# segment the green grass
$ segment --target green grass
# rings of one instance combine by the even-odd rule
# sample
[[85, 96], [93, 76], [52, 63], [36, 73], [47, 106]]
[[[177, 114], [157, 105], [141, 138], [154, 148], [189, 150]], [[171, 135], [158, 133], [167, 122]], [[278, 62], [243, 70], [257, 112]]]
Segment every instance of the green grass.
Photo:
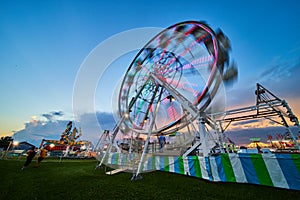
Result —
[[174, 199], [223, 199], [229, 199], [233, 200], [238, 199], [295, 199], [299, 198], [300, 192], [290, 190], [261, 186], [245, 184], [227, 183], [215, 183], [182, 175], [157, 171], [143, 174], [143, 179], [136, 181], [130, 181], [132, 174], [128, 173], [121, 173], [109, 176], [105, 174], [105, 168], [94, 170], [97, 164], [97, 160], [62, 160], [61, 164], [58, 160], [44, 160], [39, 168], [34, 168], [35, 159], [25, 171], [20, 170], [24, 162], [24, 158], [19, 160], [0, 160], [0, 199], [6, 200], [15, 199], [24, 199], [28, 200], [39, 199], [61, 199], [65, 200], [74, 199]]

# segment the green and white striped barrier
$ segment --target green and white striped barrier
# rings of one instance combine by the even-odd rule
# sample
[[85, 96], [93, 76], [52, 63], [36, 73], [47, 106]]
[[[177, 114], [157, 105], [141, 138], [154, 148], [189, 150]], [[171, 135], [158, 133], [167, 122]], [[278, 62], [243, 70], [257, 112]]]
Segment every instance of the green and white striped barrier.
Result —
[[[151, 156], [145, 159], [142, 171], [149, 171], [158, 170], [186, 175], [201, 178], [212, 181], [246, 183], [270, 186], [296, 190], [300, 190], [300, 154], [235, 154], [221, 154], [214, 156], [205, 157], [195, 156], [189, 156], [185, 158], [170, 156]], [[133, 160], [139, 154], [125, 154], [113, 153], [108, 155], [106, 160], [106, 164], [109, 164], [123, 166], [130, 166], [130, 160]]]

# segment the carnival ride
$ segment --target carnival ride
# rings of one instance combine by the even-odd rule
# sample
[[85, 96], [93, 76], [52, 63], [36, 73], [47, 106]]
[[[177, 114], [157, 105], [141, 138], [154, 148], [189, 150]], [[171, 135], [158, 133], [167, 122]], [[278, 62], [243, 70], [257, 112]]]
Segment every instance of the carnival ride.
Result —
[[66, 128], [61, 135], [61, 136], [60, 140], [55, 140], [43, 139], [40, 144], [39, 149], [43, 148], [47, 149], [50, 153], [52, 155], [57, 155], [61, 157], [73, 157], [75, 156], [86, 157], [89, 155], [89, 151], [92, 144], [90, 141], [83, 140], [77, 141], [76, 140], [82, 136], [82, 132], [80, 128], [78, 133], [78, 131], [76, 127], [72, 128], [72, 121], [69, 121], [66, 127]]
[[[201, 156], [205, 158], [213, 154], [231, 152], [223, 145], [226, 140], [225, 131], [231, 123], [259, 118], [267, 119], [275, 123], [285, 126], [294, 145], [294, 150], [299, 150], [299, 144], [286, 119], [290, 119], [300, 132], [298, 120], [285, 100], [280, 99], [261, 85], [257, 83], [256, 96], [256, 105], [232, 110], [225, 111], [225, 93], [224, 84], [237, 78], [237, 69], [234, 63], [230, 60], [229, 53], [231, 49], [229, 40], [219, 28], [215, 33], [205, 22], [187, 21], [170, 26], [151, 39], [138, 53], [130, 65], [123, 79], [119, 92], [118, 113], [120, 119], [111, 134], [107, 130], [103, 133], [96, 146], [97, 158], [100, 161], [98, 167], [105, 165], [116, 169], [107, 173], [110, 174], [125, 171], [133, 173], [132, 180], [141, 179], [140, 173], [163, 168], [171, 162], [160, 161], [163, 156], [171, 156], [184, 159], [191, 155]], [[159, 148], [155, 145], [159, 135], [168, 136], [172, 142]], [[153, 159], [160, 159], [158, 167], [151, 167], [154, 163]]]
[[[151, 141], [159, 135], [171, 135], [179, 131], [183, 132], [176, 141], [180, 144], [168, 150], [168, 154], [187, 156], [196, 151], [201, 151], [202, 155], [207, 155], [212, 147], [219, 143], [220, 136], [208, 134], [205, 124], [214, 129], [214, 123], [208, 114], [223, 111], [225, 99], [220, 97], [224, 96], [224, 83], [235, 79], [237, 75], [237, 67], [230, 61], [229, 52], [231, 48], [229, 40], [219, 28], [215, 33], [205, 22], [187, 21], [169, 27], [158, 34], [147, 43], [139, 52], [130, 65], [123, 79], [119, 94], [119, 114], [120, 119], [112, 133], [109, 144], [105, 145], [106, 149], [100, 149], [99, 166], [105, 164], [115, 168], [133, 172], [133, 179], [137, 179], [144, 170], [143, 166], [151, 156], [166, 153], [166, 148], [161, 149], [151, 148]], [[119, 138], [127, 138], [129, 147], [127, 152], [119, 154], [124, 163], [115, 165], [109, 164], [109, 157]], [[195, 125], [195, 121], [199, 122], [197, 128]]]

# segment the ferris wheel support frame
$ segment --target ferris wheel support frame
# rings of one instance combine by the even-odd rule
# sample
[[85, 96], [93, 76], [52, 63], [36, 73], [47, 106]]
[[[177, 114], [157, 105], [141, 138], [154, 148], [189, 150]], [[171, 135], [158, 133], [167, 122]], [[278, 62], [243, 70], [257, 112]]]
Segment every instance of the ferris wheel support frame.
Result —
[[135, 96], [129, 104], [129, 106], [127, 110], [123, 115], [119, 121], [116, 125], [112, 135], [111, 141], [108, 148], [107, 149], [101, 160], [97, 166], [95, 167], [97, 168], [101, 167], [106, 157], [108, 152], [110, 151], [113, 144], [116, 136], [120, 128], [119, 128], [120, 126], [129, 115], [130, 110], [136, 101], [138, 96], [139, 96], [143, 89], [150, 79], [150, 77], [148, 77], [145, 82], [144, 84], [137, 93], [136, 98]]
[[99, 144], [99, 146], [104, 142], [102, 141], [109, 140], [110, 142], [109, 134], [109, 130], [104, 130], [95, 146], [94, 145], [93, 151], [96, 151], [98, 147]]
[[96, 169], [102, 166], [103, 163], [108, 153], [108, 151], [109, 153], [113, 145], [114, 141], [115, 138], [119, 130], [119, 127], [123, 122], [127, 116], [125, 115], [123, 115], [121, 119], [116, 126], [113, 132], [112, 137], [110, 141], [110, 143], [107, 149], [100, 162], [96, 167]]
[[152, 73], [150, 73], [150, 77], [159, 84], [166, 88], [168, 91], [183, 107], [188, 112], [195, 118], [198, 118], [198, 124], [199, 132], [195, 132], [195, 143], [187, 152], [183, 154], [183, 157], [185, 157], [189, 155], [189, 154], [200, 146], [202, 147], [203, 153], [204, 156], [208, 156], [210, 149], [207, 145], [208, 141], [206, 140], [208, 139], [205, 124], [207, 121], [205, 114], [205, 113], [201, 112], [187, 99], [182, 95], [179, 93], [169, 85], [162, 81]]
[[[136, 174], [133, 174], [132, 180], [136, 180], [140, 179], [140, 177], [139, 175], [141, 171], [143, 160], [144, 162], [145, 155], [149, 145], [150, 137], [152, 133], [153, 128], [155, 123], [156, 114], [158, 110], [159, 104], [157, 103], [154, 110], [153, 117], [150, 119], [152, 119], [150, 123], [150, 125], [147, 136], [147, 139], [146, 139], [144, 148], [142, 152], [142, 154], [138, 167]], [[158, 98], [158, 101], [160, 101], [162, 94], [162, 92], [161, 92]]]

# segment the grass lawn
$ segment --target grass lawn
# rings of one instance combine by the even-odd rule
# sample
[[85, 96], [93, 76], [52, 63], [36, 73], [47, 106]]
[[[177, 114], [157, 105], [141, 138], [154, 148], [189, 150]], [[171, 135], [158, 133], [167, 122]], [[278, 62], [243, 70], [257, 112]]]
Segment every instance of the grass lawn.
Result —
[[34, 168], [35, 159], [28, 168], [24, 170], [20, 170], [25, 160], [23, 158], [18, 160], [0, 160], [0, 199], [6, 200], [15, 199], [37, 200], [44, 199], [61, 199], [65, 200], [74, 199], [175, 199], [229, 199], [233, 200], [238, 199], [249, 199], [254, 200], [265, 199], [299, 199], [300, 195], [300, 191], [294, 191], [269, 187], [245, 184], [227, 183], [215, 183], [202, 180], [198, 178], [194, 178], [186, 176], [158, 171], [142, 174], [143, 179], [136, 181], [130, 181], [132, 174], [128, 173], [120, 173], [110, 176], [105, 174], [105, 168], [94, 170], [97, 164], [97, 160], [62, 160], [61, 164], [58, 160], [45, 159], [39, 168]]

